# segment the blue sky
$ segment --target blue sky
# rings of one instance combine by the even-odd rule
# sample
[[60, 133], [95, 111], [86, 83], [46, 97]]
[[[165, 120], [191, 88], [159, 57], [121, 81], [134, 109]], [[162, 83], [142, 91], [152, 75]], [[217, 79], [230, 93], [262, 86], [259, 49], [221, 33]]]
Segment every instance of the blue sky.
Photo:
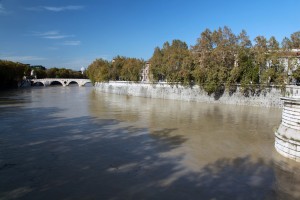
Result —
[[64, 67], [79, 70], [82, 66], [86, 67], [97, 58], [102, 58], [110, 60], [117, 55], [140, 58], [146, 60], [150, 58], [156, 46], [161, 46], [166, 41], [177, 39], [185, 41], [189, 46], [194, 45], [201, 32], [207, 28], [214, 30], [225, 25], [230, 27], [234, 33], [238, 34], [242, 29], [246, 30], [251, 39], [259, 35], [269, 38], [273, 34], [280, 43], [284, 36], [289, 37], [292, 32], [300, 31], [300, 0], [253, 0], [249, 1], [233, 0], [212, 0], [208, 1], [196, 0], [0, 0], [0, 59], [4, 59], [26, 63], [34, 65], [39, 64], [48, 67]]

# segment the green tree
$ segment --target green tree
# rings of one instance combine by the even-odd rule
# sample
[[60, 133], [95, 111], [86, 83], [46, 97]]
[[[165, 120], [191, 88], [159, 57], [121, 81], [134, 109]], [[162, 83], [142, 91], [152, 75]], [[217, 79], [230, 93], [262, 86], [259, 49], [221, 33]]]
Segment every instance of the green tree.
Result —
[[298, 49], [300, 48], [300, 31], [296, 32], [295, 31], [292, 35], [291, 33], [291, 48]]
[[284, 82], [284, 67], [280, 61], [280, 52], [281, 54], [279, 43], [273, 35], [268, 41], [267, 45], [268, 49], [268, 59], [266, 65], [267, 69], [262, 73], [262, 78], [263, 82], [265, 82], [270, 83], [270, 82], [278, 84], [283, 84]]
[[225, 26], [224, 28], [220, 28], [212, 32], [208, 29], [201, 33], [201, 37], [197, 40], [197, 44], [192, 47], [192, 51], [195, 58], [195, 69], [193, 73], [195, 81], [205, 89], [209, 94], [214, 92], [225, 86], [225, 84], [229, 79], [231, 74], [231, 70], [234, 68], [234, 64], [236, 60], [238, 38], [232, 32], [229, 28]]
[[12, 87], [17, 87], [18, 83], [23, 80], [24, 75], [29, 71], [29, 66], [25, 64], [17, 62], [8, 61], [4, 60], [0, 60], [0, 86], [1, 88]]
[[197, 84], [203, 87], [206, 82], [207, 82], [209, 67], [211, 64], [211, 53], [213, 49], [212, 33], [209, 29], [205, 29], [207, 30], [203, 31], [197, 41], [196, 45], [192, 46], [192, 49], [191, 49], [195, 66], [193, 72], [192, 71], [193, 77], [194, 79]]
[[34, 69], [36, 74], [36, 77], [40, 79], [46, 78], [47, 76], [46, 70], [41, 69], [37, 68], [38, 69]]
[[164, 80], [166, 75], [165, 74], [162, 68], [163, 62], [163, 54], [162, 50], [158, 47], [156, 47], [152, 56], [150, 60], [151, 65], [149, 70], [152, 75], [153, 75], [153, 80], [151, 81], [160, 81]]
[[154, 81], [166, 80], [171, 84], [175, 83], [179, 83], [187, 85], [192, 83], [192, 78], [193, 62], [191, 52], [190, 52], [186, 43], [179, 40], [173, 40], [170, 46], [169, 42], [163, 43], [163, 47], [161, 50], [159, 47], [155, 48], [153, 55], [150, 60], [151, 65], [150, 68], [150, 72], [152, 73]]
[[122, 68], [126, 59], [127, 58], [120, 56], [116, 56], [118, 57], [114, 57], [112, 62], [112, 66], [110, 72], [111, 80], [118, 81], [118, 80], [122, 80], [121, 73]]
[[268, 58], [268, 53], [267, 39], [263, 36], [258, 36], [254, 39], [255, 43], [254, 48], [253, 48], [255, 63], [256, 65], [259, 69], [259, 82], [261, 83], [263, 82], [264, 84], [267, 80], [262, 79], [262, 77], [261, 75], [265, 72], [266, 68], [266, 66]]
[[59, 69], [57, 68], [51, 68], [46, 70], [47, 78], [57, 78], [56, 75]]
[[86, 71], [86, 73], [88, 77], [92, 82], [93, 84], [96, 82], [106, 82], [110, 80], [110, 68], [111, 64], [107, 61], [102, 59], [96, 59], [94, 62], [89, 65]]
[[121, 72], [121, 76], [123, 80], [128, 81], [134, 81], [136, 82], [140, 80], [140, 76], [141, 70], [144, 64], [144, 63], [142, 60], [134, 58], [126, 58], [122, 67]]

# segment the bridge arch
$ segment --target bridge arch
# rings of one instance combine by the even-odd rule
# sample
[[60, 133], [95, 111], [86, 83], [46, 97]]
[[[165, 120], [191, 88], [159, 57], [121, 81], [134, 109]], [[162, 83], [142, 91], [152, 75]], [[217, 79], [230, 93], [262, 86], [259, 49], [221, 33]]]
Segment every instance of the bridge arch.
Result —
[[71, 81], [68, 81], [70, 82], [66, 85], [75, 85], [75, 83], [78, 87], [79, 85], [78, 81], [74, 80]]
[[64, 82], [62, 81], [56, 80], [52, 80], [54, 81], [51, 81], [49, 85], [51, 86], [52, 84], [52, 86], [55, 85], [59, 85], [64, 86]]
[[41, 81], [31, 81], [31, 85], [34, 86], [45, 86], [45, 83]]

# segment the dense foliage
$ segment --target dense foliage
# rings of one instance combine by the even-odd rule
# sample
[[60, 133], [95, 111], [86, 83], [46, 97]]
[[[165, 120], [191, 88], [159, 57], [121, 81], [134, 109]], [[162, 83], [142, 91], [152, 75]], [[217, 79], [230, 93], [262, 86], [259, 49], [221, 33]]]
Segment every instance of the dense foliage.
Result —
[[[75, 71], [70, 69], [60, 68], [53, 68], [47, 69], [41, 65], [31, 66], [27, 64], [22, 64], [22, 63], [3, 60], [0, 60], [0, 87], [2, 88], [13, 87], [17, 87], [20, 82], [25, 78], [23, 77], [32, 78], [86, 78], [86, 75], [81, 73], [80, 71]], [[33, 69], [33, 75], [31, 74]]]
[[[178, 40], [173, 40], [171, 43], [165, 42], [162, 47], [156, 47], [150, 60], [150, 76], [153, 82], [166, 81], [171, 84], [193, 85], [197, 84], [210, 94], [218, 91], [222, 88], [229, 88], [233, 85], [240, 84], [244, 88], [260, 85], [276, 84], [283, 85], [290, 82], [292, 78], [300, 82], [300, 72], [297, 65], [299, 64], [297, 57], [291, 50], [294, 49], [300, 49], [300, 32], [296, 32], [291, 34], [290, 38], [285, 37], [280, 45], [274, 36], [268, 39], [263, 36], [258, 36], [254, 38], [254, 46], [245, 30], [236, 35], [226, 26], [213, 31], [207, 29], [202, 32], [197, 40], [196, 44], [189, 48], [185, 42]], [[144, 64], [142, 60], [117, 56], [111, 62], [101, 59], [95, 60], [88, 68], [87, 75], [93, 82], [97, 82], [113, 80], [139, 81], [140, 77], [140, 72]], [[289, 75], [293, 72], [292, 76]]]
[[17, 87], [19, 81], [20, 81], [23, 79], [24, 73], [29, 72], [30, 74], [30, 68], [28, 65], [16, 62], [1, 60], [0, 61], [0, 86], [1, 88], [8, 87]]
[[[294, 48], [300, 48], [300, 32], [293, 33], [290, 38], [285, 38], [280, 46], [278, 41], [273, 36], [268, 39], [263, 36], [257, 36], [254, 40], [255, 44], [253, 45], [247, 34], [244, 30], [236, 36], [227, 26], [213, 31], [207, 29], [202, 32], [195, 45], [189, 49], [185, 43], [179, 40], [173, 40], [171, 46], [168, 42], [164, 43], [162, 48], [156, 47], [150, 60], [151, 66], [150, 70], [153, 75], [154, 81], [164, 80], [170, 83], [179, 83], [187, 85], [197, 84], [204, 88], [209, 94], [217, 91], [221, 88], [227, 87], [233, 84], [240, 84], [244, 87], [256, 84], [278, 84], [282, 85], [289, 81], [287, 72], [295, 66], [295, 56], [289, 56], [288, 53]], [[280, 58], [288, 58], [288, 69], [285, 70], [284, 60]], [[296, 78], [296, 73], [293, 77]]]
[[117, 56], [110, 62], [103, 59], [97, 59], [90, 64], [86, 72], [86, 73], [89, 78], [93, 83], [98, 82], [105, 82], [110, 80], [123, 81], [134, 81], [136, 82], [140, 80], [140, 76], [141, 70], [144, 65], [144, 61], [140, 59]]
[[[81, 71], [75, 71], [70, 69], [62, 68], [52, 68], [48, 69], [43, 72], [40, 71], [42, 70], [38, 70], [36, 71], [37, 75], [37, 78], [86, 78], [85, 74], [82, 74]], [[40, 73], [40, 77], [39, 75]]]
[[191, 51], [190, 52], [186, 43], [179, 40], [173, 40], [171, 45], [167, 42], [165, 42], [162, 49], [156, 48], [152, 57], [150, 60], [151, 66], [150, 71], [153, 75], [153, 81], [157, 81], [166, 80], [171, 83], [175, 83], [188, 84], [192, 81], [192, 72], [194, 69], [194, 65], [192, 56]]

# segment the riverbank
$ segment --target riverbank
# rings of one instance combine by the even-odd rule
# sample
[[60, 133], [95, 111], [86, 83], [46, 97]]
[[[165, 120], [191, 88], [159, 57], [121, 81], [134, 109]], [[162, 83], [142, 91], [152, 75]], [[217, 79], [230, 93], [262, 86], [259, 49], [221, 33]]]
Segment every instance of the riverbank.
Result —
[[[95, 83], [96, 90], [103, 92], [117, 94], [122, 95], [137, 96], [149, 98], [153, 98], [168, 99], [188, 101], [211, 103], [229, 104], [238, 105], [256, 106], [265, 107], [282, 107], [282, 103], [280, 99], [285, 93], [280, 86], [271, 86], [260, 88], [258, 87], [246, 90], [244, 90], [238, 85], [231, 87], [230, 90], [223, 89], [216, 93], [209, 95], [202, 89], [198, 86], [189, 87], [185, 87], [180, 85], [170, 85], [166, 83], [158, 83], [154, 84], [150, 83], [137, 83], [131, 82], [119, 81], [113, 82], [111, 81], [107, 83]], [[292, 86], [287, 86], [288, 91], [293, 91]]]

